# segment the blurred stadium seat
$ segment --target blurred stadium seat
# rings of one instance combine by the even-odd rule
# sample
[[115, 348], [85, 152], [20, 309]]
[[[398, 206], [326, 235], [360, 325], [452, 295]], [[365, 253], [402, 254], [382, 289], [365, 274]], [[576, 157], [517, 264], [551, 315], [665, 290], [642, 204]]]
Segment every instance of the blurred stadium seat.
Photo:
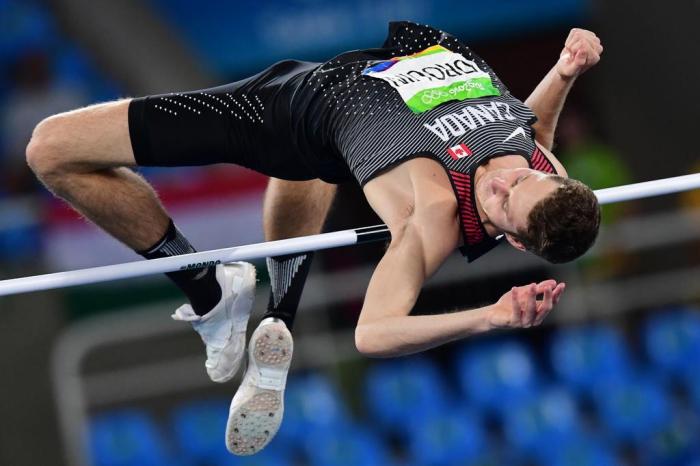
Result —
[[696, 372], [686, 373], [683, 378], [685, 388], [688, 394], [689, 401], [696, 412], [700, 413], [700, 371]]
[[494, 413], [501, 413], [516, 404], [532, 396], [540, 381], [531, 350], [523, 344], [513, 340], [503, 339], [481, 344], [470, 344], [457, 359], [457, 370], [462, 390], [466, 397], [478, 407]]
[[685, 410], [676, 410], [671, 421], [660, 427], [657, 432], [639, 446], [640, 463], [645, 466], [678, 466], [691, 464], [693, 458], [700, 458], [700, 446], [698, 440], [700, 433], [700, 421], [696, 413]]
[[162, 437], [154, 420], [145, 413], [137, 410], [122, 410], [102, 414], [92, 420], [90, 427], [90, 442], [92, 455], [95, 466], [163, 466], [172, 464], [166, 454]]
[[436, 411], [441, 411], [446, 402], [447, 395], [443, 379], [434, 363], [424, 357], [409, 357], [391, 361], [383, 361], [372, 366], [366, 376], [366, 398], [369, 420], [388, 432], [407, 434], [412, 424], [419, 423]]
[[175, 409], [172, 416], [172, 426], [176, 441], [184, 456], [188, 461], [194, 464], [203, 463], [211, 463], [224, 454], [228, 454], [225, 445], [224, 433], [226, 428], [226, 424], [229, 404], [229, 400], [203, 400], [190, 402]]
[[696, 309], [675, 309], [670, 311], [661, 311], [648, 318], [644, 326], [644, 340], [647, 354], [652, 363], [662, 370], [673, 375], [679, 375], [700, 370], [700, 312]]
[[559, 444], [553, 450], [551, 456], [542, 458], [540, 465], [545, 466], [616, 466], [624, 464], [616, 456], [613, 450], [602, 441], [593, 437], [585, 436], [580, 436]]
[[550, 358], [554, 372], [560, 378], [571, 388], [581, 394], [589, 393], [594, 387], [607, 380], [621, 378], [631, 370], [630, 362], [624, 340], [617, 330], [611, 327], [600, 325], [591, 325], [559, 330], [553, 336], [550, 347]]
[[51, 41], [56, 39], [56, 33], [51, 16], [41, 3], [33, 1], [3, 0], [0, 4], [0, 49], [0, 60], [11, 61], [30, 48], [45, 47], [51, 46]]
[[304, 448], [312, 466], [389, 466], [393, 464], [386, 447], [380, 436], [374, 434], [368, 425], [360, 426], [347, 425], [332, 430], [326, 429], [318, 429], [308, 432], [304, 440]]
[[342, 399], [333, 384], [324, 376], [316, 374], [307, 376], [295, 376], [290, 379], [285, 395], [285, 414], [284, 421], [277, 436], [272, 442], [277, 446], [292, 450], [301, 445], [309, 431], [320, 429], [333, 429], [351, 422], [349, 415]]
[[610, 437], [622, 442], [639, 445], [664, 426], [670, 421], [672, 413], [670, 400], [658, 378], [650, 374], [640, 374], [629, 377], [605, 381], [594, 388], [594, 400], [601, 421], [606, 427]]
[[562, 387], [552, 386], [538, 391], [533, 397], [518, 405], [512, 407], [504, 413], [503, 428], [506, 439], [516, 450], [520, 454], [525, 455], [531, 459], [542, 459], [551, 456], [560, 445], [569, 443], [582, 435], [581, 423], [577, 409], [576, 402], [571, 393], [567, 391]]
[[407, 448], [416, 465], [448, 466], [458, 464], [466, 466], [470, 464], [476, 464], [485, 453], [488, 447], [486, 442], [487, 437], [481, 420], [474, 411], [464, 406], [455, 405], [443, 410], [437, 410], [430, 413], [419, 422], [411, 425]]
[[232, 455], [227, 452], [223, 453], [215, 462], [209, 463], [192, 463], [192, 466], [200, 466], [204, 464], [214, 466], [291, 466], [295, 465], [288, 452], [281, 452], [270, 445], [256, 455], [248, 456], [236, 456]]

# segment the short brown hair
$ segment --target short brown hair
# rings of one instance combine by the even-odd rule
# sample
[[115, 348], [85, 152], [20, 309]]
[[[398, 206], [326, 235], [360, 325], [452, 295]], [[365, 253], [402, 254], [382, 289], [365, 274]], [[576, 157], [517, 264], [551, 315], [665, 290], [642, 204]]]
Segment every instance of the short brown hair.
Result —
[[518, 232], [518, 238], [528, 250], [552, 263], [561, 263], [573, 260], [585, 253], [593, 244], [597, 236], [600, 223], [600, 206], [594, 193], [589, 187], [579, 181], [558, 176], [549, 178], [561, 185], [551, 194], [537, 203], [529, 213], [526, 230]]

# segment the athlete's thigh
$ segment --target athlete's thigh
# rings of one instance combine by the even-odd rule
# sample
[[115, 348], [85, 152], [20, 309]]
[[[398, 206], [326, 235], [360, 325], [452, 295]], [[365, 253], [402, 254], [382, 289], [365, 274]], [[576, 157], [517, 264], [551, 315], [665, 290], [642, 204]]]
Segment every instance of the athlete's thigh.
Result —
[[79, 166], [83, 165], [88, 169], [119, 166], [131, 166], [135, 164], [134, 154], [130, 140], [128, 117], [129, 100], [125, 99], [111, 102], [98, 104], [59, 114], [46, 120], [37, 128], [37, 132], [44, 132], [50, 140], [59, 141], [64, 153], [70, 158], [70, 163]]
[[232, 83], [207, 89], [150, 96], [134, 99], [129, 110], [129, 122], [136, 163], [141, 166], [183, 166], [231, 163], [246, 167], [269, 176], [295, 180], [306, 180], [317, 177], [300, 155], [292, 127], [290, 111], [296, 81], [313, 66], [299, 62], [285, 61], [274, 65], [251, 77]]
[[303, 181], [290, 181], [271, 177], [265, 194], [263, 208], [263, 222], [266, 240], [275, 240], [320, 233], [324, 224], [337, 190], [337, 185], [328, 183], [318, 179]]

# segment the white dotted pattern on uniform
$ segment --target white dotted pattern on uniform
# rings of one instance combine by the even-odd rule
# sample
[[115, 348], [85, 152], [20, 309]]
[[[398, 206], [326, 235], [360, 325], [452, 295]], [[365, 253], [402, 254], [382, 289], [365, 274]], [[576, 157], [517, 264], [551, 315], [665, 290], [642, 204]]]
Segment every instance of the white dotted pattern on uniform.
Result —
[[187, 111], [195, 114], [200, 115], [204, 112], [213, 112], [219, 115], [229, 115], [240, 120], [248, 119], [252, 123], [263, 123], [264, 106], [257, 94], [250, 97], [244, 94], [237, 98], [228, 92], [225, 95], [228, 101], [220, 97], [207, 92], [197, 92], [195, 93], [172, 93], [167, 96], [163, 96], [159, 97], [159, 104], [154, 105], [155, 108], [171, 115], [178, 116], [177, 111]]

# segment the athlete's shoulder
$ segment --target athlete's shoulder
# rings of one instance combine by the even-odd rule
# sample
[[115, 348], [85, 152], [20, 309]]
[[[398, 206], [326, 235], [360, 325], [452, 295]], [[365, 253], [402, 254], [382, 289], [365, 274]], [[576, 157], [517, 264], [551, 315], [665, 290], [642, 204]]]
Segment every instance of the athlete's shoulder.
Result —
[[388, 34], [383, 46], [384, 48], [408, 46], [414, 47], [416, 40], [422, 40], [428, 43], [438, 43], [448, 37], [452, 37], [452, 35], [432, 26], [408, 21], [391, 21], [388, 26]]
[[345, 51], [326, 61], [322, 68], [327, 70], [345, 66], [355, 63], [376, 60], [387, 60], [394, 59], [399, 56], [412, 54], [438, 44], [464, 49], [468, 48], [451, 34], [429, 25], [416, 23], [409, 21], [393, 21], [388, 23], [388, 33], [382, 45], [374, 48]]

